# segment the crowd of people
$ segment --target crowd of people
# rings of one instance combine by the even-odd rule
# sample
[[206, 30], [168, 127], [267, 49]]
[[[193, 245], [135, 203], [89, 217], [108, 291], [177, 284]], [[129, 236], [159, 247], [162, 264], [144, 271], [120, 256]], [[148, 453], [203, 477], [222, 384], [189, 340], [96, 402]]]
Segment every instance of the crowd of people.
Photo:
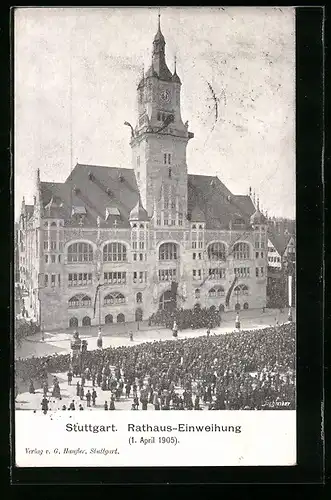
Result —
[[178, 326], [179, 330], [192, 329], [199, 329], [207, 327], [211, 328], [215, 328], [221, 325], [221, 312], [217, 310], [213, 305], [211, 308], [202, 308], [198, 305], [192, 309], [176, 309], [173, 311], [169, 311], [164, 309], [160, 309], [149, 318], [149, 325], [165, 326], [168, 328], [172, 328], [174, 321]]
[[[99, 400], [103, 400], [102, 391], [111, 391], [112, 397], [107, 409], [126, 398], [132, 398], [132, 409], [151, 409], [160, 410], [179, 409], [186, 410], [207, 408], [212, 410], [269, 409], [294, 409], [296, 377], [295, 372], [295, 323], [288, 323], [274, 327], [269, 327], [253, 331], [242, 331], [221, 335], [210, 334], [208, 329], [205, 336], [172, 340], [148, 342], [134, 346], [101, 349], [85, 352], [81, 360], [81, 372], [77, 383], [77, 395], [87, 398], [84, 389], [86, 379], [90, 381], [91, 390], [96, 390]], [[33, 358], [17, 361], [16, 373], [28, 379], [43, 381], [48, 374], [64, 372], [68, 374], [68, 384], [73, 382], [72, 365], [70, 355], [54, 355], [44, 358]]]

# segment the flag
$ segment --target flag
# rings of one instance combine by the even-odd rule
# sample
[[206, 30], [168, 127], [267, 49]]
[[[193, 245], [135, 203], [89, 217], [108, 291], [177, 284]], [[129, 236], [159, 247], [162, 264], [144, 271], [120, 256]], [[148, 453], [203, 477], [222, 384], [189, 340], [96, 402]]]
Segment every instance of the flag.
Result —
[[174, 281], [172, 281], [171, 284], [171, 291], [172, 299], [175, 303], [176, 301], [178, 287], [178, 283]]
[[93, 318], [95, 318], [96, 310], [96, 305], [97, 297], [100, 286], [100, 284], [98, 284], [96, 288], [96, 290], [94, 302], [94, 314]]
[[236, 275], [230, 287], [226, 296], [225, 303], [228, 308], [229, 304], [229, 303], [233, 289], [238, 278], [237, 277]]

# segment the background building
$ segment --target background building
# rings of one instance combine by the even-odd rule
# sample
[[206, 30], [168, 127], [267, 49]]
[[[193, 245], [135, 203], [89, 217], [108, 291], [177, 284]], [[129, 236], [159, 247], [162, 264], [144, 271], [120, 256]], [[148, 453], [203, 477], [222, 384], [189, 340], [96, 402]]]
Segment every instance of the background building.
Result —
[[38, 169], [35, 184], [34, 206], [22, 204], [19, 235], [20, 282], [28, 289], [28, 308], [44, 329], [53, 329], [146, 319], [159, 308], [169, 308], [175, 299], [177, 307], [191, 308], [196, 304], [228, 310], [243, 308], [261, 308], [266, 305], [267, 263], [267, 220], [249, 196], [233, 194], [217, 177], [188, 174], [185, 149], [194, 135], [181, 117], [181, 82], [176, 70], [171, 74], [165, 59], [165, 41], [159, 25], [153, 44], [152, 64], [139, 83], [137, 90], [138, 119], [135, 127], [126, 122], [131, 129], [132, 169], [77, 164], [64, 183], [41, 182]]
[[291, 274], [293, 278], [292, 297], [292, 304], [295, 305], [296, 287], [296, 279], [295, 275], [296, 261], [296, 248], [295, 225], [295, 221], [286, 219], [279, 219], [273, 218], [268, 220], [268, 268], [267, 295], [269, 307], [279, 307], [280, 305], [284, 307], [288, 305], [288, 275]]

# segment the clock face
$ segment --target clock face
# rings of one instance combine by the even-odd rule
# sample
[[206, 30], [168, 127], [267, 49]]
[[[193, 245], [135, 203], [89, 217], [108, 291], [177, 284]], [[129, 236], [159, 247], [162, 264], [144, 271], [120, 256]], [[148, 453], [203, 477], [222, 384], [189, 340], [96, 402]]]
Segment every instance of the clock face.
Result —
[[161, 101], [166, 102], [168, 103], [170, 100], [170, 94], [169, 90], [163, 90], [162, 92], [161, 90], [160, 97]]

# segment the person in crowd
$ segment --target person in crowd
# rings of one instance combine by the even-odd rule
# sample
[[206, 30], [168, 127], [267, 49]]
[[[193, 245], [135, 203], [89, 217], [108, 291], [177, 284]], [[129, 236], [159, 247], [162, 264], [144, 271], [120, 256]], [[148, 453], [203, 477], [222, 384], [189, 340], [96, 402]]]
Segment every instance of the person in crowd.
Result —
[[75, 410], [75, 403], [73, 399], [69, 406], [70, 411], [71, 410]]
[[73, 378], [73, 374], [71, 368], [69, 368], [69, 370], [67, 374], [68, 385], [70, 386]]
[[30, 381], [29, 392], [31, 394], [35, 394], [35, 390], [32, 378]]
[[[148, 407], [148, 401], [156, 411], [164, 408], [189, 410], [195, 408], [198, 396], [200, 408], [223, 409], [271, 409], [278, 408], [295, 409], [295, 388], [296, 384], [295, 369], [296, 337], [295, 322], [262, 328], [253, 331], [237, 330], [233, 333], [210, 335], [206, 343], [206, 336], [156, 341], [117, 347], [111, 347], [100, 350], [88, 351], [85, 356], [85, 365], [96, 378], [95, 397], [99, 396], [100, 386], [106, 390], [110, 389], [117, 401], [116, 408], [121, 408], [122, 401], [133, 396], [133, 405], [142, 404], [142, 408]], [[46, 399], [48, 392], [47, 377], [57, 373], [67, 373], [70, 368], [70, 355], [57, 355], [19, 359], [16, 363], [16, 372], [19, 380], [28, 381], [32, 379], [42, 386]], [[81, 384], [77, 381], [76, 394], [79, 398], [81, 394]], [[198, 312], [195, 321], [200, 321]]]
[[87, 407], [91, 407], [91, 397], [92, 397], [89, 389], [86, 394]]
[[84, 387], [82, 384], [80, 388], [80, 392], [79, 396], [81, 400], [83, 400], [85, 395], [84, 391]]
[[104, 410], [108, 411], [108, 405], [107, 401], [105, 401], [104, 406]]
[[79, 410], [82, 410], [80, 411], [84, 410], [84, 406], [83, 408], [82, 404], [79, 404]]
[[47, 398], [45, 397], [44, 396], [41, 403], [41, 407], [44, 414], [46, 414], [48, 410], [49, 406], [49, 402]]
[[92, 394], [92, 406], [95, 406], [96, 405], [97, 393], [95, 389], [93, 387]]

